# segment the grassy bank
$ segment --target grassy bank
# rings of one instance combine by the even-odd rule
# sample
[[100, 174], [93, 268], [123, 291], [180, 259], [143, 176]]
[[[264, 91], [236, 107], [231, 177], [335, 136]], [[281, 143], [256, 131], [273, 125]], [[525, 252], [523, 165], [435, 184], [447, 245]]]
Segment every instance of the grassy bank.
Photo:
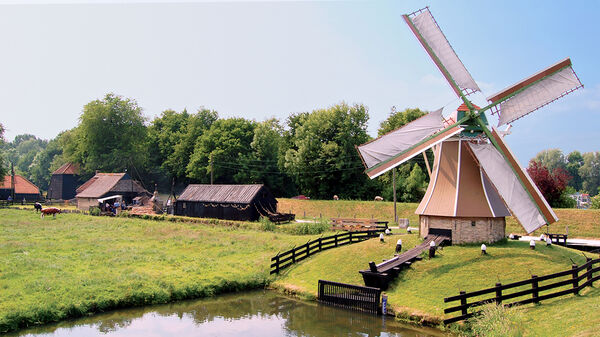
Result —
[[296, 244], [304, 243], [313, 236], [300, 236], [258, 230], [262, 224], [228, 226], [195, 224], [120, 218], [96, 217], [74, 214], [63, 214], [54, 219], [47, 217], [43, 219], [33, 212], [7, 209], [0, 210], [0, 332], [116, 308], [161, 303], [182, 299], [204, 297], [223, 292], [262, 287], [269, 282], [269, 259], [279, 251], [287, 249]]
[[[577, 263], [584, 263], [584, 258], [580, 252], [557, 246], [540, 246], [535, 250], [530, 250], [525, 242], [506, 241], [488, 246], [488, 255], [481, 256], [479, 245], [445, 247], [435, 259], [426, 258], [400, 274], [387, 291], [390, 307], [402, 318], [435, 324], [445, 317], [442, 310], [449, 305], [443, 304], [443, 298], [458, 294], [459, 290], [470, 291], [491, 287], [497, 282], [508, 283], [528, 278], [532, 274], [543, 275], [569, 269], [571, 265], [571, 259]], [[285, 271], [272, 285], [275, 288], [298, 294], [303, 297], [311, 298], [316, 296], [318, 279], [323, 279], [360, 285], [364, 284], [359, 270], [368, 268], [368, 261], [379, 262], [393, 255], [396, 240], [401, 237], [407, 249], [421, 242], [415, 234], [390, 237], [385, 244], [374, 240], [321, 253]], [[541, 305], [524, 307], [524, 314], [528, 323], [527, 334], [536, 336], [546, 328], [550, 331], [541, 335], [564, 335], [563, 331], [550, 328], [557, 321], [547, 321], [546, 317], [560, 317], [561, 325], [570, 326], [569, 335], [577, 334], [585, 331], [599, 322], [600, 318], [599, 306], [600, 294], [596, 289], [588, 290], [579, 297], [568, 296], [564, 299], [557, 299], [545, 302]]]
[[[312, 200], [278, 199], [278, 207], [280, 211], [285, 212], [293, 211], [299, 219], [305, 216], [311, 218], [320, 216], [327, 218], [342, 216], [340, 217], [376, 218], [393, 222], [393, 202], [388, 202], [341, 200]], [[550, 233], [565, 233], [565, 226], [569, 227], [569, 236], [583, 238], [600, 238], [600, 210], [558, 209], [553, 209], [560, 220], [550, 226]], [[411, 226], [418, 227], [418, 216], [413, 213], [419, 204], [413, 203], [397, 203], [398, 218], [409, 218]], [[513, 217], [507, 217], [507, 233], [525, 234], [523, 229]], [[545, 226], [534, 234], [539, 235], [547, 230]]]

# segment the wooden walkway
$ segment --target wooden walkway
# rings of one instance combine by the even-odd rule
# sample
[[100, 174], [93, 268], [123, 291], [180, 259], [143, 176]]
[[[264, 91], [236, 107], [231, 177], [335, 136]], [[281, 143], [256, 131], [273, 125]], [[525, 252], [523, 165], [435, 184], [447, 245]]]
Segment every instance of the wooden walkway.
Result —
[[428, 250], [432, 241], [435, 242], [436, 247], [438, 247], [445, 242], [449, 242], [452, 240], [448, 237], [443, 235], [428, 235], [422, 243], [398, 256], [396, 256], [379, 264], [372, 262], [369, 263], [369, 270], [363, 270], [359, 271], [362, 275], [366, 286], [371, 287], [379, 288], [383, 290], [387, 289], [389, 284], [399, 273], [403, 268], [411, 265], [416, 260], [421, 260], [420, 254], [424, 251]]

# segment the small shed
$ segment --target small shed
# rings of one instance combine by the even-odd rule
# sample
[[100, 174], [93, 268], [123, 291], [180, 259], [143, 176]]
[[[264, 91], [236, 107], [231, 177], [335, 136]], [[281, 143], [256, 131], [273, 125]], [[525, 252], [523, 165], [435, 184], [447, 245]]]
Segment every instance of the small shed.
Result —
[[6, 175], [0, 183], [0, 200], [7, 200], [9, 196], [13, 196], [13, 188], [14, 190], [14, 202], [20, 202], [24, 199], [28, 202], [36, 201], [41, 200], [40, 192], [38, 187], [31, 182], [25, 178], [19, 175]]
[[66, 163], [52, 173], [50, 184], [48, 191], [48, 199], [69, 200], [75, 198], [77, 186], [79, 185], [79, 169], [77, 165], [72, 163]]
[[211, 218], [232, 220], [253, 221], [258, 220], [261, 215], [268, 215], [276, 212], [277, 208], [277, 201], [266, 186], [257, 184], [253, 185], [215, 185], [189, 184], [175, 203], [174, 213], [178, 215], [194, 217]]
[[96, 173], [96, 175], [79, 187], [76, 194], [78, 208], [82, 210], [88, 210], [90, 206], [98, 206], [98, 199], [116, 195], [121, 195], [126, 204], [131, 204], [134, 198], [141, 195], [152, 195], [136, 181], [131, 178], [127, 173]]

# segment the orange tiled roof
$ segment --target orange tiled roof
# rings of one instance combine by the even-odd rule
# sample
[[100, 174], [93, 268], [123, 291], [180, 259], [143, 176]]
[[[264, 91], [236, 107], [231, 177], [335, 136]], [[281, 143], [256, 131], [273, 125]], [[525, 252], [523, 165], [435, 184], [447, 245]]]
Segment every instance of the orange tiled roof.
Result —
[[[36, 186], [28, 180], [23, 177], [19, 175], [15, 175], [14, 178], [15, 194], [40, 194], [38, 187]], [[4, 178], [0, 187], [2, 189], [11, 189], [11, 176], [7, 174]]]
[[77, 164], [70, 163], [66, 163], [52, 173], [53, 175], [56, 174], [71, 174], [75, 175], [79, 173], [79, 168]]
[[[457, 111], [467, 111], [469, 110], [466, 104], [464, 103], [460, 105], [457, 109]], [[472, 104], [475, 109], [480, 109], [480, 107], [474, 104]]]

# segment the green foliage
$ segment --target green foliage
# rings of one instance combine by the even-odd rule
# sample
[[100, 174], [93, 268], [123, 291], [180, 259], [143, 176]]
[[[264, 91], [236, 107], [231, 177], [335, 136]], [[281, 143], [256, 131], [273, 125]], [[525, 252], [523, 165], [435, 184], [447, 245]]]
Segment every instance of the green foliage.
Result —
[[590, 208], [595, 209], [600, 209], [600, 195], [597, 195], [591, 198], [591, 203]]
[[286, 225], [284, 231], [291, 234], [298, 235], [314, 235], [323, 233], [329, 230], [331, 226], [328, 221], [324, 219], [319, 219], [321, 220], [313, 222], [309, 222], [295, 223], [290, 225]]
[[544, 150], [539, 152], [533, 160], [540, 163], [544, 166], [551, 172], [557, 168], [566, 169], [566, 165], [567, 161], [565, 157], [560, 149], [550, 149], [548, 150]]
[[144, 124], [145, 120], [142, 114], [142, 110], [134, 100], [126, 98], [110, 93], [101, 100], [95, 100], [85, 105], [80, 119], [80, 123], [77, 129], [76, 152], [71, 154], [78, 160], [84, 173], [90, 175], [97, 170], [108, 172], [122, 172], [133, 165], [137, 170], [144, 168], [147, 162], [146, 140], [147, 132]]
[[91, 207], [89, 211], [89, 214], [93, 216], [99, 216], [101, 213], [101, 211], [99, 207]]
[[367, 178], [355, 147], [367, 141], [369, 137], [366, 132], [369, 115], [366, 107], [362, 105], [355, 105], [351, 106], [342, 103], [326, 109], [314, 110], [313, 112], [290, 116], [288, 120], [288, 148], [285, 155], [285, 169], [294, 177], [301, 192], [313, 198], [330, 199], [334, 194], [344, 198], [364, 198], [373, 196], [376, 184]]
[[591, 196], [598, 194], [600, 185], [600, 152], [589, 152], [583, 154], [583, 165], [579, 169], [579, 173], [582, 179], [582, 186], [583, 190], [587, 191]]
[[570, 182], [569, 181], [569, 186], [573, 187], [576, 192], [582, 189], [582, 180], [579, 171], [580, 168], [583, 164], [583, 157], [579, 151], [574, 151], [569, 153], [567, 157], [566, 170], [570, 174], [572, 178]]
[[254, 130], [257, 124], [256, 122], [247, 120], [242, 118], [231, 118], [227, 119], [219, 119], [212, 124], [209, 130], [204, 133], [198, 140], [195, 147], [187, 168], [187, 173], [189, 177], [204, 182], [210, 182], [211, 167], [210, 163], [212, 159], [214, 183], [239, 183], [240, 181], [235, 176], [238, 170], [238, 166], [236, 166], [247, 154], [254, 136]]
[[262, 216], [261, 216], [259, 220], [261, 230], [266, 231], [272, 232], [276, 230], [277, 229], [277, 225], [269, 220], [268, 217]]
[[402, 111], [398, 111], [394, 105], [391, 109], [389, 117], [385, 121], [381, 122], [378, 131], [378, 136], [381, 136], [391, 131], [395, 130], [416, 119], [428, 113], [417, 108], [408, 108]]
[[472, 331], [475, 336], [504, 337], [504, 336], [517, 337], [523, 336], [525, 331], [525, 327], [523, 323], [524, 319], [522, 311], [518, 308], [511, 308], [503, 305], [489, 304], [482, 307], [481, 315], [476, 316], [470, 320]]
[[4, 177], [7, 173], [7, 169], [4, 162], [4, 148], [5, 144], [4, 139], [4, 128], [2, 124], [0, 124], [0, 177]]

